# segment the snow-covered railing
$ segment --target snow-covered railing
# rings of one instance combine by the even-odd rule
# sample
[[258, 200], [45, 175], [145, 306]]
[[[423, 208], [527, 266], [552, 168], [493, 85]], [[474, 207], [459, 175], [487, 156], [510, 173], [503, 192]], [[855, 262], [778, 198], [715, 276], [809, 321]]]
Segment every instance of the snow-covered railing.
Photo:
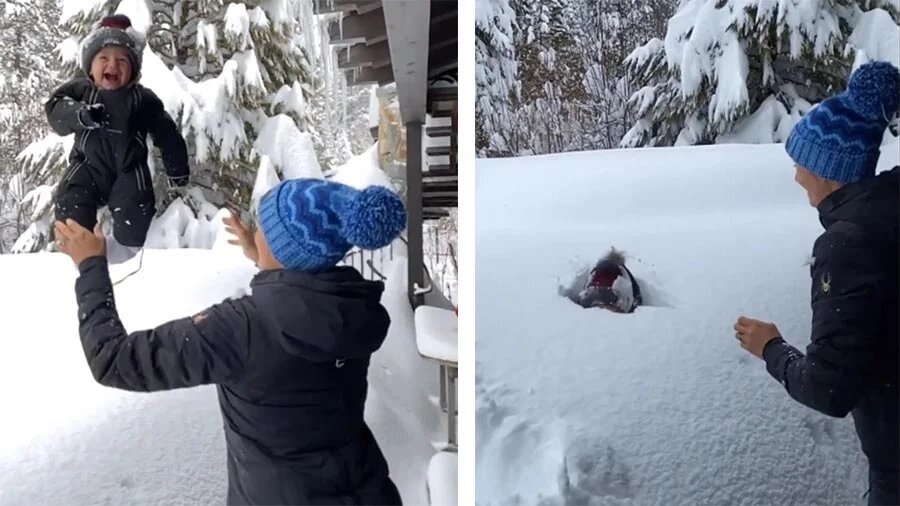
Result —
[[[385, 262], [394, 261], [396, 240], [388, 246], [377, 250], [363, 250], [356, 248], [347, 253], [341, 262], [344, 265], [353, 267], [359, 271], [365, 279], [376, 281], [384, 281], [387, 277], [382, 273], [385, 271], [384, 266]], [[405, 245], [408, 245], [406, 238], [401, 236], [397, 239]]]
[[447, 451], [457, 451], [457, 391], [456, 384], [458, 373], [458, 355], [457, 340], [458, 332], [457, 317], [454, 311], [425, 305], [415, 308], [414, 318], [417, 348], [420, 355], [437, 363], [440, 371], [440, 409], [447, 414]]
[[387, 277], [383, 274], [382, 267], [385, 261], [392, 261], [394, 257], [393, 245], [377, 250], [367, 250], [353, 249], [342, 259], [342, 264], [353, 267], [361, 273], [365, 279], [373, 281], [384, 281]]
[[[341, 263], [344, 265], [353, 267], [359, 271], [365, 279], [376, 281], [384, 281], [386, 278], [384, 266], [386, 262], [393, 261], [396, 253], [394, 243], [386, 247], [378, 250], [363, 250], [355, 248], [346, 254]], [[453, 296], [457, 279], [455, 270], [450, 266], [455, 266], [455, 256], [451, 254], [432, 253], [428, 255], [427, 263], [436, 267], [432, 269], [427, 265], [423, 265], [426, 278], [432, 280], [432, 286], [439, 289], [451, 303], [456, 303]], [[408, 245], [406, 240], [402, 235], [399, 239], [406, 246]]]

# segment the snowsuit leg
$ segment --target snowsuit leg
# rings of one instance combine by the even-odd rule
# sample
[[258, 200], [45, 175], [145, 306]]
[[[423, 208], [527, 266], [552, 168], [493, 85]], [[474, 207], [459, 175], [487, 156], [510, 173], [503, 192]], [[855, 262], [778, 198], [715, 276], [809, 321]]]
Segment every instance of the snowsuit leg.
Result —
[[151, 178], [147, 167], [139, 166], [132, 170], [119, 174], [111, 190], [109, 198], [109, 206], [113, 219], [113, 235], [118, 242], [124, 246], [135, 247], [143, 247], [150, 224], [155, 214], [155, 199]]
[[100, 205], [101, 199], [100, 190], [92, 177], [86, 162], [80, 161], [70, 166], [65, 173], [57, 189], [54, 199], [54, 212], [56, 220], [61, 221], [72, 219], [89, 230], [93, 230], [97, 222], [97, 210]]

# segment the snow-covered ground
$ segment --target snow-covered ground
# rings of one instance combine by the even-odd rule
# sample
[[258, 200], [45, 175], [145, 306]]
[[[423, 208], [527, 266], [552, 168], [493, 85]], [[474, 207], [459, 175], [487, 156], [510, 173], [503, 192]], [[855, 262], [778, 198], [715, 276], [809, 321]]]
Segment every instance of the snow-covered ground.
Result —
[[[805, 192], [793, 182], [794, 170], [781, 145], [720, 145], [716, 146], [575, 153], [515, 159], [478, 160], [476, 174], [477, 221], [476, 498], [480, 506], [512, 504], [730, 504], [860, 504], [867, 487], [865, 462], [850, 419], [831, 419], [795, 403], [765, 371], [764, 363], [738, 347], [731, 325], [741, 315], [774, 321], [790, 343], [805, 349], [810, 329], [808, 261], [814, 239], [821, 233], [816, 211], [808, 206]], [[649, 303], [631, 315], [578, 307], [559, 293], [613, 246], [624, 251]], [[898, 144], [883, 147], [882, 168], [898, 163]]]
[[[77, 271], [66, 256], [56, 253], [0, 256], [0, 305], [3, 315], [0, 350], [0, 505], [69, 504], [219, 504], [225, 499], [225, 453], [221, 418], [213, 386], [150, 394], [130, 393], [100, 386], [91, 377], [78, 339], [74, 285]], [[392, 315], [392, 326], [384, 346], [373, 357], [366, 417], [386, 455], [394, 479], [406, 504], [426, 504], [426, 478], [431, 458], [446, 429], [437, 404], [437, 366], [417, 356], [413, 328], [413, 316], [406, 295], [406, 258], [400, 257], [382, 267], [389, 277], [382, 301]], [[227, 297], [244, 295], [255, 270], [236, 250], [217, 241], [216, 249], [146, 250], [141, 271], [115, 288], [117, 303], [126, 328], [136, 330], [196, 312]], [[112, 269], [113, 281], [121, 278], [134, 268], [133, 262]]]

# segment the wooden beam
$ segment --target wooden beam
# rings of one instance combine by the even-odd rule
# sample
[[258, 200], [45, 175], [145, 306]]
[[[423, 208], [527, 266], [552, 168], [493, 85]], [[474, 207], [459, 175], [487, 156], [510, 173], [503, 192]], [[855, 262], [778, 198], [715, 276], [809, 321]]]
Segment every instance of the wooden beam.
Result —
[[456, 135], [451, 125], [446, 125], [442, 126], [436, 126], [426, 127], [426, 136], [431, 137], [438, 138]]
[[428, 62], [428, 71], [429, 77], [433, 77], [447, 70], [458, 66], [458, 44], [454, 44], [448, 45], [429, 51]]
[[[458, 191], [458, 182], [455, 180], [443, 182], [435, 178], [427, 178], [423, 177], [423, 187], [431, 191]], [[449, 177], [445, 177], [444, 179], [449, 179]]]
[[385, 41], [368, 47], [365, 43], [360, 43], [337, 51], [338, 67], [344, 69], [358, 67], [382, 67], [390, 64], [391, 60], [391, 55], [389, 46], [387, 41]]
[[454, 176], [458, 176], [458, 172], [456, 167], [448, 164], [432, 164], [428, 166], [428, 170], [422, 171], [422, 177], [425, 178], [431, 177]]
[[426, 92], [428, 85], [428, 41], [430, 25], [430, 2], [419, 0], [390, 0], [383, 4], [386, 26], [391, 52], [391, 58], [397, 89], [397, 96], [401, 118], [404, 123], [421, 124], [425, 122], [426, 112]]
[[425, 288], [423, 271], [424, 259], [423, 228], [422, 224], [423, 216], [422, 171], [423, 167], [422, 146], [424, 126], [422, 122], [406, 122], [407, 162], [406, 166], [407, 204], [408, 219], [407, 226], [408, 248], [408, 294], [411, 305], [415, 308], [424, 303], [424, 295], [416, 295], [416, 288]]
[[443, 22], [458, 17], [458, 1], [438, 0], [432, 0], [431, 4], [430, 23], [435, 24]]
[[431, 146], [426, 148], [426, 152], [427, 156], [449, 156], [451, 153], [452, 147], [448, 145], [446, 146]]
[[369, 67], [347, 70], [347, 77], [348, 85], [352, 86], [377, 84], [383, 86], [394, 81], [392, 67], [388, 65], [380, 67]]
[[376, 9], [364, 14], [352, 13], [344, 16], [341, 22], [332, 24], [329, 28], [329, 35], [331, 44], [365, 43], [370, 45], [387, 40], [386, 28], [382, 9]]
[[452, 102], [458, 100], [458, 86], [441, 86], [439, 87], [435, 87], [428, 90], [428, 100], [431, 102]]
[[424, 202], [425, 207], [434, 208], [451, 208], [458, 207], [458, 201], [454, 199], [446, 199], [440, 200], [438, 199], [432, 200], [428, 200]]
[[435, 50], [450, 44], [456, 44], [458, 37], [458, 28], [457, 19], [455, 16], [451, 19], [440, 23], [431, 23], [429, 35], [429, 42], [430, 50]]
[[375, 10], [379, 10], [383, 9], [382, 0], [370, 0], [361, 2], [357, 7], [357, 12], [360, 14], [366, 14]]
[[457, 198], [458, 194], [458, 187], [437, 187], [423, 186], [423, 193], [426, 199], [430, 197], [440, 197], [445, 196], [450, 197]]
[[424, 187], [423, 192], [424, 198], [430, 200], [442, 198], [450, 198], [454, 199], [458, 197], [458, 192], [450, 190], [432, 190]]
[[317, 14], [325, 14], [341, 12], [350, 12], [358, 9], [362, 5], [369, 4], [378, 0], [316, 0], [316, 4], [313, 11]]
[[451, 101], [443, 100], [429, 100], [430, 112], [434, 114], [441, 111], [451, 111], [455, 106], [457, 102], [456, 100]]
[[458, 185], [458, 178], [457, 174], [452, 176], [423, 176], [423, 184], [429, 184], [433, 183], [438, 184], [447, 184]]
[[427, 196], [423, 202], [423, 207], [456, 207], [458, 200], [456, 197], [443, 197], [429, 198]]

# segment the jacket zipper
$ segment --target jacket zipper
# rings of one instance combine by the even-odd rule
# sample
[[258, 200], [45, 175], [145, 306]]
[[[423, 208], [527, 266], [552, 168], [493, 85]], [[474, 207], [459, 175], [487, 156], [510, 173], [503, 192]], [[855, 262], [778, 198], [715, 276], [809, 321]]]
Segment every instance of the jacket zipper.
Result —
[[143, 163], [139, 163], [136, 168], [137, 173], [136, 175], [138, 190], [142, 192], [145, 190], [145, 185], [143, 179]]
[[78, 162], [74, 165], [73, 165], [68, 174], [65, 178], [64, 180], [67, 182], [71, 180], [84, 164], [84, 162]]

